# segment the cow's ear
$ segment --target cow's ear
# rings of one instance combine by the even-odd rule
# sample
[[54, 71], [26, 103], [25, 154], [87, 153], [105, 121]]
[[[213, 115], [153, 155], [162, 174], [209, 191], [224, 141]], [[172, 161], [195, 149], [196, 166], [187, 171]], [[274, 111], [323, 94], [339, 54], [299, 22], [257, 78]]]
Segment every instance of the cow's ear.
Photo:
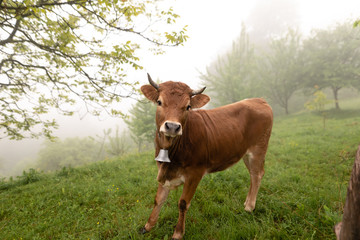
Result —
[[145, 97], [151, 101], [156, 103], [159, 97], [159, 93], [153, 86], [149, 85], [143, 85], [140, 89], [145, 96]]
[[194, 96], [193, 96], [190, 101], [190, 104], [192, 108], [200, 108], [202, 107], [210, 101], [210, 97], [204, 94], [198, 94]]

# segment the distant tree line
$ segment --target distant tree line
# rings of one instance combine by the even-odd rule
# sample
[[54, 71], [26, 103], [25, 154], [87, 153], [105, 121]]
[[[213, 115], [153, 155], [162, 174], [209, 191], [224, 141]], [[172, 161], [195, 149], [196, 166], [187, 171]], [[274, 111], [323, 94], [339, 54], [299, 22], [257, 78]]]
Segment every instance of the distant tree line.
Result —
[[98, 135], [95, 137], [87, 137], [83, 138], [75, 137], [74, 138], [58, 139], [55, 141], [45, 141], [44, 146], [39, 152], [35, 168], [46, 171], [58, 170], [64, 167], [74, 167], [103, 160], [109, 158], [121, 156], [133, 150], [134, 149], [134, 145], [127, 131], [120, 132], [117, 127], [114, 134], [111, 129], [103, 130], [103, 135]]
[[296, 91], [302, 90], [306, 93], [311, 93], [319, 89], [330, 88], [332, 91], [336, 109], [340, 109], [338, 94], [341, 89], [349, 87], [360, 89], [360, 29], [354, 27], [351, 20], [324, 30], [314, 30], [309, 38], [304, 39], [296, 29], [290, 29], [282, 35], [273, 36], [266, 45], [256, 45], [251, 43], [244, 24], [239, 38], [233, 42], [232, 48], [225, 54], [219, 56], [217, 60], [208, 66], [205, 73], [201, 73], [201, 78], [207, 87], [208, 94], [212, 96], [212, 106], [218, 106], [241, 100], [245, 98], [262, 96], [270, 100], [271, 104], [276, 104], [284, 109], [285, 113], [289, 114], [289, 101]]

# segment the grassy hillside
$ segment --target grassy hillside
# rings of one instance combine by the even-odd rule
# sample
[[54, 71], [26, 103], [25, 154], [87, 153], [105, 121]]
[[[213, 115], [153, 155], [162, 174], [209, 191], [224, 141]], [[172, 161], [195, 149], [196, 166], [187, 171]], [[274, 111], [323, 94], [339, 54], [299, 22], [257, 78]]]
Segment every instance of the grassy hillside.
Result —
[[[322, 117], [314, 114], [304, 113], [276, 119], [265, 168], [266, 172], [262, 182], [255, 211], [251, 214], [244, 211], [243, 206], [249, 185], [249, 175], [242, 161], [226, 171], [205, 176], [198, 188], [187, 216], [185, 239], [335, 239], [332, 229], [335, 223], [341, 220], [346, 190], [357, 147], [360, 142], [360, 110], [350, 110], [338, 112], [328, 112], [324, 130]], [[2, 238], [7, 239], [170, 239], [178, 216], [177, 203], [182, 187], [172, 192], [163, 208], [157, 225], [152, 232], [145, 235], [138, 234], [138, 229], [145, 224], [151, 211], [157, 186], [156, 179], [156, 169], [152, 152], [138, 155], [132, 155], [75, 169], [67, 169], [51, 174], [41, 174], [30, 170], [17, 180], [0, 182], [0, 230]]]

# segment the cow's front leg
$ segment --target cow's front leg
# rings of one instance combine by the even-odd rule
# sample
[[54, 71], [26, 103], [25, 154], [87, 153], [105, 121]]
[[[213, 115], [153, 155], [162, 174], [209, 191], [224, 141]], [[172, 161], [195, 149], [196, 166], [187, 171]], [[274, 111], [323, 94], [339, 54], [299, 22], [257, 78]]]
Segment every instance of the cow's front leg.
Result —
[[186, 213], [189, 208], [191, 201], [191, 200], [195, 193], [197, 187], [202, 177], [202, 175], [199, 177], [193, 177], [189, 178], [189, 179], [185, 178], [185, 182], [184, 184], [183, 191], [178, 204], [179, 210], [179, 216], [175, 231], [172, 237], [172, 239], [181, 239], [183, 236], [185, 232], [185, 217]]
[[158, 219], [161, 208], [166, 200], [170, 190], [169, 189], [162, 186], [162, 184], [159, 184], [158, 187], [157, 193], [155, 198], [154, 207], [148, 221], [145, 226], [142, 230], [142, 233], [145, 233], [151, 230], [155, 225]]

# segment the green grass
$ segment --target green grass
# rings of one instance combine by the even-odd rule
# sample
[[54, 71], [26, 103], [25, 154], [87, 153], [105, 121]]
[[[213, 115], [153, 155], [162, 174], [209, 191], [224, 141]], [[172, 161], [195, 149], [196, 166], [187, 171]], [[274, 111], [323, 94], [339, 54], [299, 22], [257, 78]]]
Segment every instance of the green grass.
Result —
[[[360, 111], [350, 110], [337, 112], [329, 110], [324, 130], [322, 117], [315, 114], [305, 113], [278, 118], [275, 122], [265, 167], [266, 172], [259, 193], [255, 211], [251, 214], [244, 211], [243, 205], [249, 186], [249, 175], [246, 168], [242, 162], [225, 171], [205, 176], [198, 188], [187, 216], [185, 239], [335, 239], [332, 228], [341, 219], [347, 186], [357, 147], [360, 142]], [[156, 179], [157, 172], [152, 152], [138, 155], [132, 155], [79, 168], [67, 168], [52, 174], [39, 173], [33, 170], [27, 171], [17, 180], [0, 182], [0, 230], [2, 239], [170, 239], [177, 221], [178, 212], [177, 204], [182, 188], [172, 191], [162, 210], [158, 223], [152, 232], [142, 236], [137, 232], [146, 222], [151, 211], [157, 186]]]

